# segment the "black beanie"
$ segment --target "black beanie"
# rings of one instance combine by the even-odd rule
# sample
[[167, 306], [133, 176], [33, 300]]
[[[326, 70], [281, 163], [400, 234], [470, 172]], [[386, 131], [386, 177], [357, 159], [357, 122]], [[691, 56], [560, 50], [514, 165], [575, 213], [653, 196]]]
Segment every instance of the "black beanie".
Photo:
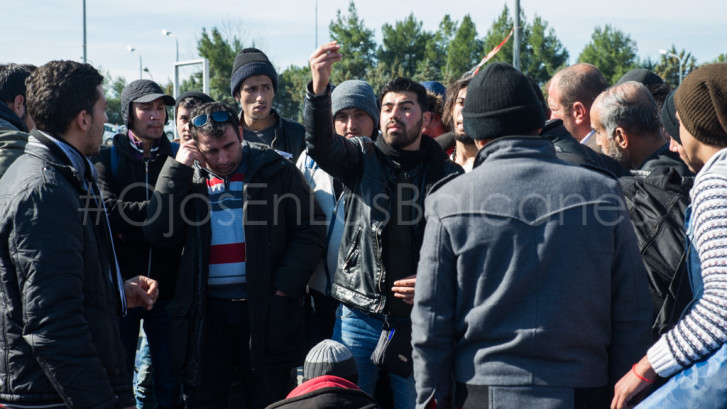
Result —
[[274, 92], [277, 93], [278, 84], [277, 81], [277, 73], [267, 57], [263, 52], [255, 48], [245, 48], [239, 52], [235, 58], [231, 74], [231, 80], [230, 85], [233, 98], [237, 90], [242, 82], [248, 77], [256, 75], [265, 75], [271, 78], [273, 86]]
[[661, 109], [660, 116], [664, 127], [669, 135], [677, 142], [681, 145], [681, 142], [679, 130], [679, 122], [676, 117], [676, 109], [674, 103], [674, 90], [667, 97]]
[[468, 87], [467, 96], [462, 114], [465, 133], [475, 139], [488, 139], [530, 132], [543, 127], [545, 122], [545, 115], [541, 104], [535, 94], [529, 81], [525, 75], [508, 64], [498, 62], [489, 65], [472, 79]]

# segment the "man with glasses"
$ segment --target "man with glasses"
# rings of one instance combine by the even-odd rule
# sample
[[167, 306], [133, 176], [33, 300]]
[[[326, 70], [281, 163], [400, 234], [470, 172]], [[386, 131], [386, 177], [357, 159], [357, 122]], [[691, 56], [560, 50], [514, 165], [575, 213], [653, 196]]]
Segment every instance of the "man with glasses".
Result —
[[95, 166], [99, 176], [99, 182], [108, 211], [112, 231], [114, 235], [122, 275], [125, 279], [141, 273], [158, 280], [160, 288], [160, 298], [155, 308], [149, 312], [141, 308], [133, 309], [119, 321], [122, 339], [128, 356], [129, 374], [133, 373], [140, 328], [142, 320], [151, 355], [154, 396], [159, 408], [174, 408], [181, 404], [181, 388], [174, 376], [170, 361], [168, 332], [170, 317], [167, 306], [172, 298], [181, 251], [181, 246], [161, 248], [143, 238], [142, 226], [146, 218], [148, 203], [165, 159], [172, 156], [178, 145], [170, 143], [164, 134], [163, 127], [167, 119], [166, 107], [174, 105], [175, 99], [165, 94], [159, 85], [149, 80], [135, 80], [125, 87], [121, 95], [121, 107], [123, 119], [128, 128], [128, 132], [115, 135], [112, 147], [101, 152], [95, 159]]
[[303, 177], [292, 163], [262, 144], [242, 142], [240, 123], [233, 108], [222, 103], [205, 103], [192, 113], [191, 140], [182, 145], [175, 159], [168, 158], [161, 173], [148, 211], [149, 219], [144, 227], [147, 240], [170, 246], [185, 244], [173, 303], [172, 336], [172, 355], [177, 375], [184, 381], [187, 408], [227, 408], [231, 384], [239, 373], [242, 378], [246, 408], [261, 408], [285, 397], [295, 384], [295, 368], [303, 362], [306, 352], [303, 300], [307, 283], [314, 268], [322, 256], [325, 239], [325, 217]]

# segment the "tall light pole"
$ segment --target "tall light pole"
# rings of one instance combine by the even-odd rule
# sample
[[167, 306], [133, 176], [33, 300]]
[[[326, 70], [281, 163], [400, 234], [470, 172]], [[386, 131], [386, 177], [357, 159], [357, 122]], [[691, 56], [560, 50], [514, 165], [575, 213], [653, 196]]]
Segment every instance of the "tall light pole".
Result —
[[679, 72], [679, 85], [681, 85], [682, 81], [683, 74], [682, 67], [682, 58], [681, 58], [677, 55], [673, 53], [663, 49], [661, 49], [660, 51], [659, 49], [660, 54], [669, 56], [677, 59], [679, 64], [678, 66]]
[[514, 29], [513, 58], [513, 67], [520, 71], [520, 52], [521, 40], [520, 17], [520, 0], [515, 0], [514, 17]]
[[149, 69], [147, 68], [149, 67], [146, 67], [142, 70], [147, 73], [152, 81], [154, 81], [154, 79]]
[[83, 0], [83, 63], [85, 64], [87, 61], [87, 56], [86, 29], [86, 0]]
[[176, 62], [180, 61], [179, 60], [179, 55], [178, 40], [177, 38], [172, 32], [165, 29], [162, 30], [162, 35], [169, 37], [173, 37], [175, 39], [176, 47]]
[[[137, 53], [139, 56], [139, 79], [142, 79], [142, 57], [139, 51]], [[132, 53], [137, 51], [135, 48], [131, 46], [127, 46], [127, 50]]]

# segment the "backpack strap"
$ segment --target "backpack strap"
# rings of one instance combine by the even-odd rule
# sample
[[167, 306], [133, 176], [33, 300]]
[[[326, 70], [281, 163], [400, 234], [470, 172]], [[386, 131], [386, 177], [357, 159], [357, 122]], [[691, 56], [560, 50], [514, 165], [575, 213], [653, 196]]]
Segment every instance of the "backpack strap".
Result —
[[119, 155], [118, 149], [113, 144], [110, 149], [110, 166], [111, 176], [114, 181], [116, 180], [116, 174], [118, 173]]

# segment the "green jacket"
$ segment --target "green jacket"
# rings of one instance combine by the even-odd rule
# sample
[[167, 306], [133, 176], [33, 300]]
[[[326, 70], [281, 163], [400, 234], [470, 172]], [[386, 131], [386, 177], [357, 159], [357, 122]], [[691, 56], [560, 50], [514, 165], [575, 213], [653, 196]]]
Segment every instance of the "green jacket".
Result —
[[0, 129], [0, 178], [8, 168], [17, 158], [23, 154], [28, 140], [28, 133], [17, 130], [7, 129]]

